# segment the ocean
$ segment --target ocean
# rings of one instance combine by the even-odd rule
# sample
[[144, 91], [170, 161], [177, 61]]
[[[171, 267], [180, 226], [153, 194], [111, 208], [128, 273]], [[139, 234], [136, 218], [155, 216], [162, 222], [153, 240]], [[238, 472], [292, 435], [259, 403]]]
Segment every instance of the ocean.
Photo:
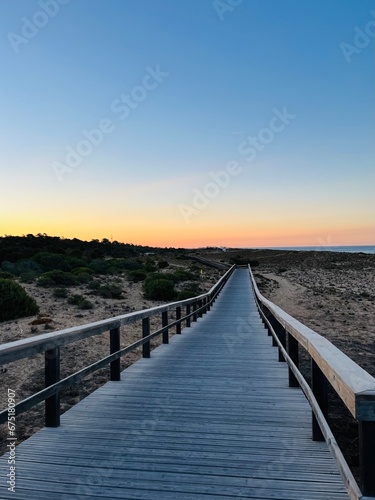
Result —
[[321, 246], [299, 247], [268, 247], [268, 249], [277, 250], [286, 250], [307, 251], [326, 251], [339, 252], [360, 253], [375, 254], [375, 245], [369, 245], [367, 246]]

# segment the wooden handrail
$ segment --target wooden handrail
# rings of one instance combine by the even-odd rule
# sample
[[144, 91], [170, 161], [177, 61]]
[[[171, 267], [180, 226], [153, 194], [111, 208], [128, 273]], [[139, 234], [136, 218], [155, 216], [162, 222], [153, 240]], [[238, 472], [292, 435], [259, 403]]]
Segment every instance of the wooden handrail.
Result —
[[255, 294], [259, 302], [266, 306], [283, 328], [295, 338], [298, 342], [311, 356], [354, 417], [359, 420], [375, 421], [375, 378], [358, 365], [350, 358], [336, 347], [328, 340], [287, 313], [262, 295], [259, 291], [250, 267], [249, 268], [250, 274]]
[[[229, 278], [236, 266], [232, 266], [211, 288], [208, 292], [191, 298], [135, 312], [88, 324], [28, 338], [0, 345], [0, 365], [16, 361], [43, 352], [45, 353], [45, 372], [46, 388], [18, 403], [15, 408], [17, 414], [26, 411], [45, 399], [46, 405], [46, 426], [58, 426], [60, 421], [59, 406], [59, 397], [60, 391], [78, 382], [87, 376], [111, 363], [111, 380], [120, 380], [120, 357], [130, 352], [138, 347], [143, 346], [143, 353], [149, 353], [151, 339], [163, 334], [163, 342], [168, 343], [168, 330], [176, 325], [176, 333], [181, 333], [181, 323], [186, 320], [186, 325], [190, 326], [191, 317], [196, 321], [198, 312], [201, 315], [209, 310], [211, 305]], [[111, 335], [110, 355], [76, 372], [62, 380], [59, 379], [60, 347], [71, 343], [109, 331]], [[121, 349], [113, 350], [113, 346], [119, 346], [121, 326], [143, 320], [149, 322], [150, 318], [161, 314], [163, 319], [163, 327], [156, 331]], [[168, 323], [168, 311], [176, 309], [176, 321]], [[0, 414], [0, 424], [7, 420], [7, 410], [2, 410]], [[186, 305], [186, 314], [181, 318], [181, 309]], [[190, 312], [190, 305], [194, 305], [194, 311]]]
[[[248, 268], [251, 281], [259, 310], [264, 321], [275, 340], [274, 344], [279, 347], [279, 360], [285, 359], [289, 365], [289, 386], [300, 385], [311, 405], [313, 410], [313, 439], [319, 440], [325, 439], [334, 455], [351, 499], [371, 500], [375, 498], [375, 379], [329, 341], [291, 316], [260, 293], [249, 264]], [[331, 432], [326, 421], [328, 410], [326, 381], [329, 382], [354, 417], [358, 422], [358, 433], [361, 483], [359, 491], [352, 475], [348, 470], [346, 463], [336, 447], [336, 442], [332, 441]], [[298, 369], [298, 346], [303, 347], [309, 354], [311, 358], [311, 391]]]
[[39, 335], [0, 345], [0, 365], [5, 364], [37, 354], [53, 348], [60, 347], [76, 341], [91, 337], [127, 324], [133, 323], [148, 317], [153, 317], [176, 308], [192, 304], [203, 298], [211, 298], [232, 273], [236, 266], [232, 266], [218, 281], [209, 291], [201, 295], [180, 301], [167, 304], [110, 318], [92, 323], [69, 328], [54, 332]]

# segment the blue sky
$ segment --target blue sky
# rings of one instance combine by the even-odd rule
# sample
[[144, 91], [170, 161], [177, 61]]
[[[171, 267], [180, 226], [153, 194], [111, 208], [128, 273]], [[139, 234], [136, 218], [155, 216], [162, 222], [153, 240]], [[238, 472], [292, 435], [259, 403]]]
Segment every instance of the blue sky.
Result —
[[[190, 246], [216, 244], [248, 246], [333, 244], [374, 244], [374, 56], [375, 2], [347, 0], [243, 0], [64, 0], [63, 5], [56, 0], [2, 0], [0, 4], [1, 106], [0, 126], [1, 168], [0, 235], [39, 232], [90, 239], [107, 237], [136, 243]], [[296, 116], [280, 132], [276, 132], [251, 163], [238, 153], [239, 144], [268, 127], [276, 109]], [[103, 119], [111, 121], [111, 132], [105, 133], [101, 142], [74, 169], [66, 162], [67, 147], [74, 148], [85, 138], [83, 131], [96, 130]], [[214, 196], [198, 207], [193, 195], [203, 191], [212, 179], [208, 173], [223, 170], [229, 161], [239, 162], [241, 173], [232, 177], [228, 186], [216, 189]], [[133, 94], [140, 97], [123, 121], [113, 109], [114, 101]], [[154, 89], [140, 90], [149, 71], [163, 74]], [[46, 25], [34, 28], [34, 36], [22, 39], [25, 23]], [[342, 44], [354, 47], [354, 52], [345, 57]], [[56, 162], [70, 170], [56, 175]], [[358, 28], [364, 33], [365, 39], [355, 39]]]

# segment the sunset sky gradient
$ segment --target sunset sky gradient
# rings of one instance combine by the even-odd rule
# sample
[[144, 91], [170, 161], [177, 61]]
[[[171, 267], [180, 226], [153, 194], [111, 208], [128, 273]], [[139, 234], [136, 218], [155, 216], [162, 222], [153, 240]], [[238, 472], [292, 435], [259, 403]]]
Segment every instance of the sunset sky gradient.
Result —
[[[21, 0], [0, 2], [1, 104], [0, 125], [1, 160], [0, 235], [38, 233], [85, 239], [106, 238], [136, 244], [191, 247], [213, 245], [245, 247], [375, 245], [374, 189], [375, 185], [374, 153], [375, 67], [374, 63], [375, 5], [372, 0], [243, 0], [183, 0], [60, 0]], [[67, 159], [67, 153], [80, 147], [84, 154], [74, 167]], [[93, 145], [81, 143], [105, 121], [107, 130], [91, 136]], [[236, 175], [228, 174], [228, 164], [236, 165]], [[284, 112], [293, 117], [284, 121], [277, 117]], [[214, 182], [215, 175], [222, 179], [222, 186]]]

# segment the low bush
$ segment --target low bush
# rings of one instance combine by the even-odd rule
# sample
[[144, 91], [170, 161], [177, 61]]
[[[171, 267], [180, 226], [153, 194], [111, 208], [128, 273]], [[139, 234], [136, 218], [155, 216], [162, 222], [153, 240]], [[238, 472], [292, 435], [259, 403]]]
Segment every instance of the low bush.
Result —
[[53, 292], [53, 296], [57, 298], [67, 298], [68, 294], [68, 292], [66, 288], [55, 288]]
[[97, 291], [97, 294], [104, 298], [115, 299], [123, 299], [122, 295], [123, 291], [118, 285], [112, 284], [107, 284], [109, 285], [104, 285], [99, 287]]
[[159, 261], [158, 264], [159, 269], [163, 269], [164, 268], [169, 267], [169, 263], [166, 261]]
[[177, 300], [180, 301], [180, 300], [184, 300], [196, 296], [196, 293], [190, 290], [183, 290], [179, 292], [178, 292], [176, 301]]
[[175, 299], [176, 293], [173, 282], [167, 279], [159, 279], [146, 279], [143, 286], [144, 288], [144, 297], [153, 300], [169, 301]]
[[100, 287], [101, 285], [99, 281], [93, 280], [88, 283], [88, 288], [91, 290], [97, 291]]
[[37, 314], [39, 312], [39, 308], [35, 300], [27, 294], [23, 287], [11, 279], [0, 279], [0, 321], [16, 319]]
[[34, 282], [37, 278], [38, 277], [38, 273], [34, 271], [28, 271], [20, 274], [20, 280], [25, 283], [30, 283]]
[[50, 271], [42, 274], [39, 278], [37, 282], [38, 286], [50, 286], [57, 285], [72, 286], [78, 283], [79, 281], [75, 275], [69, 272], [65, 272], [60, 270], [53, 270], [55, 271]]
[[138, 270], [133, 270], [128, 272], [127, 274], [127, 278], [131, 281], [135, 282], [139, 282], [145, 280], [147, 276], [147, 273], [144, 271], [140, 269]]
[[93, 304], [87, 299], [81, 295], [77, 294], [73, 295], [68, 297], [68, 303], [74, 305], [75, 305], [80, 309], [91, 309], [93, 308]]
[[86, 274], [93, 275], [94, 273], [94, 271], [88, 267], [78, 267], [72, 270], [73, 274], [77, 275], [82, 274]]
[[0, 272], [0, 279], [8, 279], [12, 280], [14, 279], [14, 275], [9, 272], [1, 271]]

